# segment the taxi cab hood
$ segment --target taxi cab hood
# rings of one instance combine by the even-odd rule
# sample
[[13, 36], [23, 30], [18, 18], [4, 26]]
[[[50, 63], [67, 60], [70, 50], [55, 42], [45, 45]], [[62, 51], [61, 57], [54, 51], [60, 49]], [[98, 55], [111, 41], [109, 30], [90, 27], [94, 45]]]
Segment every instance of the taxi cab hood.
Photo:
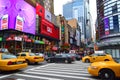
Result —
[[119, 64], [114, 61], [100, 61], [102, 62], [97, 62], [91, 63], [91, 66], [105, 66], [108, 65], [106, 66], [111, 65], [115, 65]]
[[2, 59], [5, 61], [25, 61], [25, 59], [23, 59], [14, 58], [10, 59]]

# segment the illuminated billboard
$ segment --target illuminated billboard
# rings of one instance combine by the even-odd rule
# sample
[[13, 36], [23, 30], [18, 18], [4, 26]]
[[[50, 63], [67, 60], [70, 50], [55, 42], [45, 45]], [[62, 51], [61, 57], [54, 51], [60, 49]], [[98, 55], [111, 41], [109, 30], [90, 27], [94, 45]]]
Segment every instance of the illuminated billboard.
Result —
[[23, 0], [0, 0], [0, 30], [7, 29], [12, 29], [28, 33], [35, 34], [36, 14], [35, 8], [33, 7], [29, 4]]

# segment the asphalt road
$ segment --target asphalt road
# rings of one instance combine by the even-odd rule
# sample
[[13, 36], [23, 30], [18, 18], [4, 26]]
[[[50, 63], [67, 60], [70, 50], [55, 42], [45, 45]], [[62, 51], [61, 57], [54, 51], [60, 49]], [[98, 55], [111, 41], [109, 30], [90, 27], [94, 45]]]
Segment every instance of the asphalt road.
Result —
[[88, 63], [82, 63], [81, 61], [77, 61], [71, 64], [61, 63], [46, 63], [46, 62], [41, 64], [35, 65], [29, 65], [29, 67], [25, 69], [17, 71], [10, 72], [6, 73], [1, 73], [0, 76], [0, 80], [101, 80], [97, 77], [92, 77], [89, 73], [88, 75], [87, 68], [90, 64]]

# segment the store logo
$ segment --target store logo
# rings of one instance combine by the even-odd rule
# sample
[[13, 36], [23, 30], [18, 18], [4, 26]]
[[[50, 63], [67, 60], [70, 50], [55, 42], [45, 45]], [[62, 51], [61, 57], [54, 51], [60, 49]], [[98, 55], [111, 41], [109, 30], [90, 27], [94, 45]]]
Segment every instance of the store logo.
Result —
[[49, 27], [47, 27], [47, 32], [52, 33], [52, 29]]

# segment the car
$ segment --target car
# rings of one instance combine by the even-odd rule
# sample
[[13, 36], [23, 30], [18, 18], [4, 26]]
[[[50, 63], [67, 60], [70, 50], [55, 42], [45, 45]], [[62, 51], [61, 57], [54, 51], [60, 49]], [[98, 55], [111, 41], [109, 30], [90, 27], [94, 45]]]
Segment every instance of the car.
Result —
[[61, 62], [64, 63], [62, 62], [67, 63], [72, 63], [74, 60], [70, 54], [67, 54], [64, 53], [60, 54], [56, 54], [56, 55], [49, 58], [48, 61], [49, 62]]
[[106, 61], [98, 62], [90, 63], [92, 64], [88, 67], [88, 71], [91, 75], [95, 76], [99, 76], [102, 80], [115, 80], [116, 77], [119, 77], [120, 79], [120, 59], [119, 62], [113, 61]]
[[36, 55], [35, 53], [27, 52], [20, 52], [22, 53], [18, 53], [17, 56], [19, 59], [25, 59], [28, 64], [33, 63], [38, 64], [40, 62], [44, 62], [44, 57], [42, 56]]
[[82, 57], [78, 54], [74, 53], [67, 53], [70, 54], [72, 57], [73, 58], [76, 60], [80, 60], [81, 58]]
[[45, 55], [42, 53], [34, 53], [38, 56], [44, 57]]
[[86, 56], [85, 55], [82, 59], [82, 62], [88, 63], [92, 62], [91, 63], [93, 62], [104, 61], [109, 61], [113, 60], [112, 56], [110, 54], [100, 53], [94, 53], [94, 54]]
[[8, 53], [0, 53], [0, 71], [7, 71], [18, 70], [24, 68], [26, 68], [28, 65], [25, 60], [26, 59], [18, 59], [15, 55]]
[[52, 57], [54, 57], [56, 55], [52, 53], [45, 53], [44, 55], [45, 61], [50, 62], [48, 60]]

